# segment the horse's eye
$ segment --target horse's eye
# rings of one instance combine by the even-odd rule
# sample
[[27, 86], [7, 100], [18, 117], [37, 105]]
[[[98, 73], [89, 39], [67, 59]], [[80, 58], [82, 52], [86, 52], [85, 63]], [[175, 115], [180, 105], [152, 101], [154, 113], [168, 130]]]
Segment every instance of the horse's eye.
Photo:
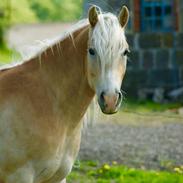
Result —
[[94, 56], [95, 54], [95, 50], [91, 48], [88, 49], [90, 50], [88, 50], [90, 55]]
[[126, 49], [123, 54], [125, 56], [126, 56], [131, 52], [127, 49]]

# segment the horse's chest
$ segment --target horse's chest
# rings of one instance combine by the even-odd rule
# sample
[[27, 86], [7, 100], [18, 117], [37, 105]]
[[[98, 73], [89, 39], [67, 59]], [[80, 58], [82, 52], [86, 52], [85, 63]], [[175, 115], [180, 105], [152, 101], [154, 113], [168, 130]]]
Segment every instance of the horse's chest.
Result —
[[63, 159], [60, 160], [58, 157], [53, 158], [50, 160], [45, 161], [45, 162], [39, 172], [40, 172], [37, 178], [36, 183], [39, 182], [45, 182], [46, 179], [46, 183], [52, 183], [63, 180], [70, 172], [73, 164], [74, 160], [72, 157], [64, 156]]
[[[58, 182], [62, 180], [69, 174], [71, 170], [77, 154], [79, 149], [80, 142], [80, 138], [76, 138], [76, 136], [73, 136], [72, 140], [67, 140], [67, 142], [63, 145], [61, 149], [57, 151], [58, 152], [51, 156], [49, 156], [51, 157], [42, 163], [44, 164], [40, 167], [42, 167], [40, 171], [40, 179], [37, 181], [40, 182], [44, 180], [49, 180], [45, 182], [48, 183], [54, 183], [58, 181]], [[80, 137], [79, 133], [77, 137]]]

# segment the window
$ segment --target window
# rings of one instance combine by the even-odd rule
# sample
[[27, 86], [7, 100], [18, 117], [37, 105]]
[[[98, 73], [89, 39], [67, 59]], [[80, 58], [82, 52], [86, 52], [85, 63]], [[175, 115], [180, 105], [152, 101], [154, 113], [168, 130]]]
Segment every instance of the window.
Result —
[[173, 31], [175, 28], [175, 15], [173, 10], [174, 6], [174, 1], [172, 0], [141, 0], [141, 6], [140, 10], [141, 14], [140, 20], [141, 18], [141, 24], [140, 24], [142, 32], [143, 31], [154, 31], [152, 32], [161, 31], [165, 31], [163, 32], [169, 31]]

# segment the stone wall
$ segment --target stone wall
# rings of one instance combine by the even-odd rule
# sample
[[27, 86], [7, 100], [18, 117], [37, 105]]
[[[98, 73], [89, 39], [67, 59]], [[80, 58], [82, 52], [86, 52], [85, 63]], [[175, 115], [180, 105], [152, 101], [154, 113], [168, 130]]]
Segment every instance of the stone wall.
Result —
[[181, 0], [179, 0], [179, 31], [183, 32], [183, 1]]
[[129, 59], [127, 72], [125, 77], [124, 86], [124, 90], [126, 90], [128, 94], [137, 95], [139, 91], [144, 89], [148, 89], [154, 90], [158, 88], [164, 88], [165, 92], [183, 85], [183, 33], [132, 33], [127, 35], [127, 39], [130, 46], [131, 53], [129, 55]]

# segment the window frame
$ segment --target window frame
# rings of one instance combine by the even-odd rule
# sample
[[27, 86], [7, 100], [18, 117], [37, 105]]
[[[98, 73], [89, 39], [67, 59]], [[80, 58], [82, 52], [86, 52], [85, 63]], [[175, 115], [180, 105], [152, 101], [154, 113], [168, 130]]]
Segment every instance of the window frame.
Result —
[[[176, 30], [176, 26], [175, 25], [176, 21], [175, 21], [173, 20], [172, 19], [173, 25], [170, 27], [164, 27], [163, 23], [164, 21], [162, 20], [166, 17], [165, 14], [166, 14], [165, 10], [167, 7], [171, 7], [171, 12], [170, 16], [174, 16], [176, 20], [176, 18], [174, 10], [174, 2], [173, 0], [168, 2], [166, 0], [154, 1], [149, 2], [146, 0], [141, 0], [140, 3], [141, 8], [140, 19], [140, 30], [143, 32], [149, 31], [150, 32], [172, 32]], [[162, 12], [160, 16], [156, 16], [155, 12], [155, 8], [157, 7], [161, 7]], [[145, 15], [146, 11], [146, 8], [150, 8], [152, 12], [150, 17], [148, 17]], [[155, 24], [158, 20], [162, 22], [162, 23], [161, 27], [157, 29], [157, 27]], [[149, 30], [147, 27], [147, 22], [151, 22], [150, 21], [152, 22], [149, 24], [151, 28]]]

